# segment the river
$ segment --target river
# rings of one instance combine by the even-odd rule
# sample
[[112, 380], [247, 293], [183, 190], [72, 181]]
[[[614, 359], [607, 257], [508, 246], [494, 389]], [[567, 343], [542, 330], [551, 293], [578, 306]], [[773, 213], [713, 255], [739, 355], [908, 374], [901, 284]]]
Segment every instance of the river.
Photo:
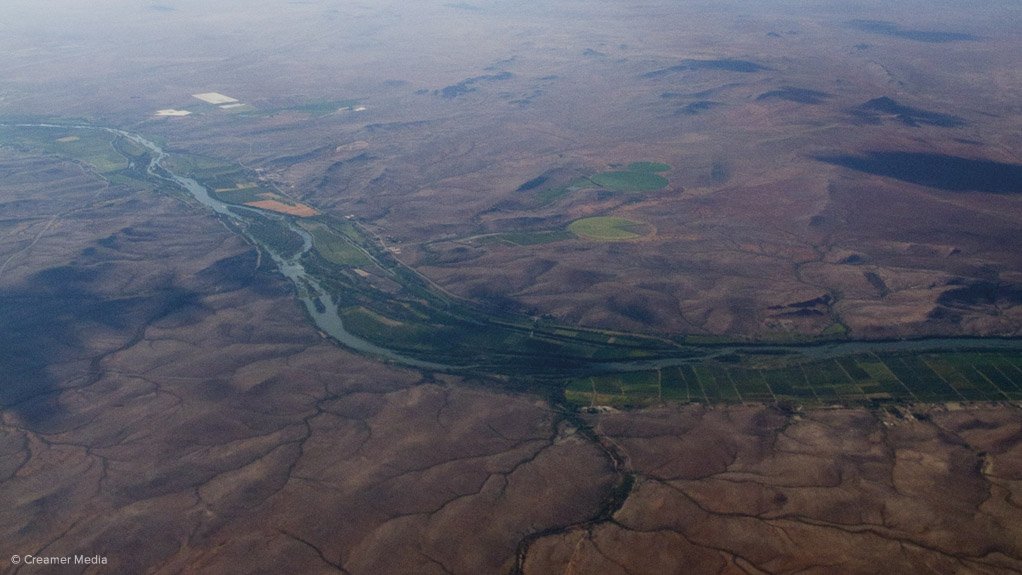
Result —
[[[371, 342], [346, 330], [335, 301], [313, 275], [307, 272], [300, 259], [311, 249], [313, 240], [309, 233], [284, 216], [279, 216], [279, 221], [303, 238], [303, 248], [294, 256], [284, 257], [246, 232], [244, 213], [249, 212], [267, 216], [264, 211], [222, 202], [211, 195], [206, 187], [193, 179], [173, 173], [162, 164], [168, 155], [160, 146], [138, 134], [112, 128], [83, 125], [35, 124], [14, 124], [21, 127], [93, 130], [101, 130], [121, 136], [146, 148], [152, 153], [146, 172], [152, 177], [173, 183], [188, 192], [191, 197], [220, 216], [239, 224], [235, 226], [252, 242], [260, 245], [271, 258], [280, 272], [294, 283], [298, 297], [315, 325], [323, 332], [347, 348], [405, 366], [435, 371], [458, 371], [472, 368], [431, 362], [404, 355]], [[888, 341], [857, 340], [790, 345], [756, 344], [683, 345], [678, 349], [686, 356], [649, 360], [628, 360], [591, 364], [595, 369], [609, 371], [638, 371], [675, 366], [730, 354], [783, 353], [800, 355], [809, 359], [825, 359], [867, 353], [965, 350], [1022, 351], [1022, 339], [1011, 338], [941, 337], [924, 338]]]

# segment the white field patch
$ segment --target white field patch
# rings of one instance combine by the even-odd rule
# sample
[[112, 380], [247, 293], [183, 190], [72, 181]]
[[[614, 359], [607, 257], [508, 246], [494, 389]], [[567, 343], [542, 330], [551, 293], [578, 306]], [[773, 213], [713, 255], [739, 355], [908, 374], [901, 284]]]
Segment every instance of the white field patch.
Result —
[[167, 117], [177, 116], [177, 117], [190, 115], [192, 113], [186, 110], [166, 109], [156, 111], [155, 115], [158, 116], [169, 116]]
[[247, 106], [246, 105], [246, 104], [238, 102], [234, 103], [218, 106], [222, 109], [226, 109], [225, 110], [238, 108]]
[[237, 103], [237, 99], [215, 92], [194, 94], [193, 97], [214, 105]]

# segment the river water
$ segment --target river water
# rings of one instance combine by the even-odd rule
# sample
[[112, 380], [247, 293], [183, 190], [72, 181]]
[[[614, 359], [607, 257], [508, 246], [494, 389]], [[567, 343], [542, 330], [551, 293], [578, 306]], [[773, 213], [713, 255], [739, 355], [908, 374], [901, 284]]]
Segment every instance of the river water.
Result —
[[[1022, 351], [1022, 340], [1006, 338], [941, 338], [937, 337], [890, 341], [859, 340], [796, 345], [740, 344], [682, 346], [681, 351], [700, 352], [695, 356], [646, 360], [631, 360], [593, 364], [596, 368], [611, 371], [635, 371], [676, 366], [713, 357], [736, 353], [790, 353], [813, 359], [824, 359], [865, 353], [946, 351], [955, 350]], [[359, 337], [345, 329], [336, 303], [315, 277], [307, 272], [301, 262], [301, 257], [313, 247], [310, 234], [284, 217], [279, 220], [303, 238], [303, 247], [298, 254], [285, 258], [246, 233], [249, 240], [262, 246], [281, 273], [295, 284], [297, 293], [311, 319], [320, 330], [344, 346], [356, 351], [406, 366], [430, 370], [446, 371], [465, 370], [466, 366], [455, 366], [430, 362], [406, 356]], [[245, 233], [245, 220], [241, 213], [250, 212], [266, 217], [266, 212], [243, 206], [228, 204], [213, 197], [207, 188], [194, 179], [174, 174], [163, 165], [163, 160], [169, 156], [159, 145], [137, 134], [111, 128], [84, 125], [72, 126], [52, 124], [18, 124], [15, 126], [66, 129], [102, 130], [119, 135], [146, 148], [152, 153], [147, 172], [153, 177], [173, 183], [188, 192], [194, 199], [220, 216], [240, 224], [234, 227]]]

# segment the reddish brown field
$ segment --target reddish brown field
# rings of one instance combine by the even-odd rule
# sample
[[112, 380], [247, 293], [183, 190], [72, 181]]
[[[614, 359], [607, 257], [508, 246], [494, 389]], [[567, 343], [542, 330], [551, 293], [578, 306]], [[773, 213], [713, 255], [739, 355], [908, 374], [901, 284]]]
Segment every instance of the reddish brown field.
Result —
[[301, 217], [311, 217], [319, 214], [318, 211], [304, 204], [288, 204], [275, 200], [259, 200], [261, 201], [249, 202], [244, 205], [279, 213]]

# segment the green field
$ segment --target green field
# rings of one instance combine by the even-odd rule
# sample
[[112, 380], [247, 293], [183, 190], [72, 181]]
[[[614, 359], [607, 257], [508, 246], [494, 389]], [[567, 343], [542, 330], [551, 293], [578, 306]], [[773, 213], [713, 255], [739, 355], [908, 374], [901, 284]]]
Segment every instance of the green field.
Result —
[[298, 224], [313, 236], [313, 244], [316, 250], [327, 260], [337, 265], [356, 267], [365, 267], [373, 265], [372, 260], [360, 249], [353, 244], [351, 240], [332, 228], [320, 222], [312, 221], [302, 221]]
[[[23, 127], [1, 127], [0, 132], [0, 142], [18, 147], [44, 151], [91, 165], [97, 172], [105, 175], [129, 168], [129, 157], [143, 155], [145, 150], [117, 135], [106, 131]], [[120, 141], [121, 151], [115, 146], [115, 141]]]
[[646, 225], [623, 218], [608, 216], [599, 216], [577, 220], [569, 225], [569, 230], [580, 238], [597, 241], [624, 241], [642, 237], [646, 232]]
[[567, 230], [548, 230], [546, 231], [524, 232], [511, 232], [491, 235], [480, 238], [479, 243], [483, 245], [502, 244], [507, 244], [519, 246], [535, 245], [555, 242], [575, 238], [574, 234]]
[[629, 164], [626, 170], [603, 172], [590, 176], [590, 180], [596, 185], [609, 190], [630, 192], [651, 191], [662, 189], [668, 185], [668, 180], [657, 173], [670, 169], [669, 165], [661, 163], [644, 161]]
[[665, 401], [723, 403], [788, 401], [811, 405], [869, 403], [877, 402], [1022, 401], [1022, 352], [952, 352], [865, 354], [820, 361], [777, 361], [773, 367], [733, 364], [710, 360], [656, 370], [578, 378], [569, 381], [565, 389], [566, 399], [577, 405], [645, 406]]
[[334, 100], [314, 102], [290, 106], [286, 106], [265, 110], [261, 110], [257, 113], [261, 115], [270, 115], [281, 112], [287, 111], [291, 111], [304, 113], [319, 117], [327, 115], [343, 110], [351, 110], [359, 104], [359, 100], [349, 99], [343, 100]]
[[[292, 226], [298, 224], [312, 236], [313, 249], [301, 254], [304, 269], [342, 310], [341, 318], [350, 332], [406, 356], [444, 365], [451, 371], [502, 378], [561, 394], [576, 405], [644, 406], [667, 401], [722, 403], [783, 401], [809, 405], [854, 404], [881, 402], [1022, 401], [1022, 345], [1006, 345], [1004, 350], [895, 351], [878, 343], [870, 353], [851, 345], [845, 355], [824, 357], [817, 346], [797, 346], [813, 339], [785, 341], [786, 348], [762, 342], [734, 342], [718, 336], [661, 337], [576, 327], [521, 309], [513, 299], [482, 295], [472, 301], [450, 294], [398, 260], [360, 222], [323, 215], [295, 222], [285, 217], [239, 209], [232, 226], [272, 252], [286, 258], [300, 254], [305, 240]], [[0, 143], [58, 155], [90, 165], [107, 179], [163, 190], [169, 185], [148, 174], [149, 152], [109, 131], [36, 128], [0, 128]], [[578, 237], [598, 241], [626, 241], [654, 231], [649, 225], [620, 217], [600, 216], [576, 220], [565, 230], [521, 231], [476, 236], [479, 242], [503, 242], [524, 246]], [[167, 162], [227, 197], [258, 193], [257, 176], [246, 168], [196, 156], [179, 156]], [[627, 173], [653, 175], [665, 165], [636, 162]], [[844, 327], [837, 323], [823, 334], [832, 339], [844, 336]], [[636, 366], [635, 360], [658, 361], [659, 369]], [[298, 293], [306, 293], [312, 284], [297, 282]], [[545, 179], [525, 191], [540, 190]]]

